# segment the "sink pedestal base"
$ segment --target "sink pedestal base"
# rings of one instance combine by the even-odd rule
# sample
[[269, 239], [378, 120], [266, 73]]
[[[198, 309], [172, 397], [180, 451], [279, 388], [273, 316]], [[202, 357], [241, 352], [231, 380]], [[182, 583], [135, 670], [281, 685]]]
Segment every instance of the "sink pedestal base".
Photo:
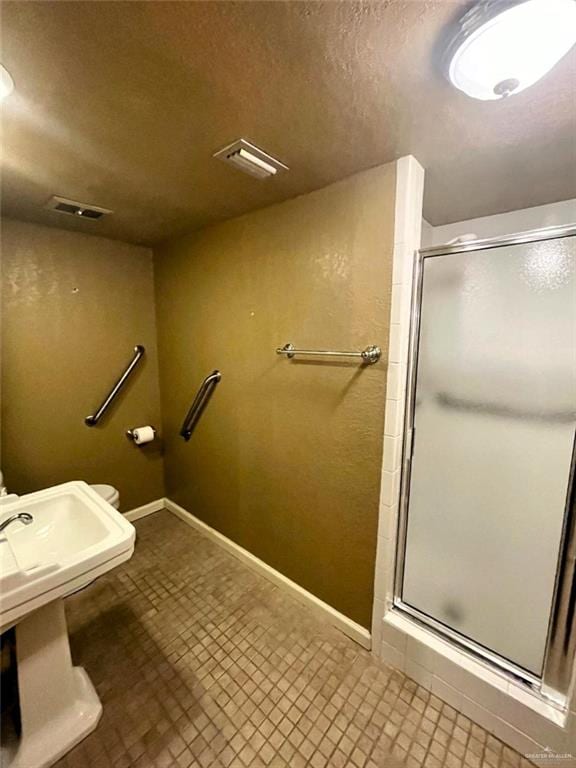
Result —
[[63, 599], [57, 599], [29, 615], [16, 626], [16, 646], [22, 735], [17, 751], [9, 764], [9, 768], [47, 768], [52, 765], [96, 728], [102, 712], [102, 706], [94, 688], [85, 670], [72, 665]]

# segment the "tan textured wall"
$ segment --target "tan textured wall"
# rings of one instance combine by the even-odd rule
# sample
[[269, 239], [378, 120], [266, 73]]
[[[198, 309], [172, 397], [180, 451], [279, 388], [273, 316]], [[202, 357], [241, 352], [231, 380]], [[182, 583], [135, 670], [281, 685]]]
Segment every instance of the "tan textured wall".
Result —
[[[124, 436], [127, 427], [160, 422], [152, 259], [151, 250], [110, 240], [6, 219], [2, 220], [3, 297], [2, 352], [2, 465], [8, 489], [21, 493], [73, 479], [112, 484], [120, 490], [122, 509], [128, 509], [163, 496], [162, 458], [156, 444], [139, 450]], [[100, 427], [87, 428], [82, 419], [94, 411], [129, 360], [137, 343], [144, 344], [148, 355]]]
[[[296, 582], [364, 626], [370, 626], [383, 431], [392, 256], [395, 167], [388, 164], [313, 193], [218, 225], [169, 243], [155, 250], [155, 262], [162, 401], [166, 442], [165, 473], [168, 496]], [[312, 360], [289, 361], [275, 355], [275, 348], [287, 342], [304, 347], [354, 349], [374, 342], [383, 348], [383, 362], [363, 369], [355, 363]], [[203, 377], [216, 367], [222, 371], [222, 379], [189, 444], [178, 437], [179, 426]]]

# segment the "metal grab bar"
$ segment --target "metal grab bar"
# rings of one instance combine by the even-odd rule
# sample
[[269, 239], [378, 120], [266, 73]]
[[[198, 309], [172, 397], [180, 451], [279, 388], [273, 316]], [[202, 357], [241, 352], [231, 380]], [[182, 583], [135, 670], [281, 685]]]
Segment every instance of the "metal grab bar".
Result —
[[85, 418], [85, 424], [90, 427], [95, 426], [100, 420], [108, 408], [124, 386], [131, 374], [145, 353], [145, 348], [141, 345], [134, 346], [134, 356], [124, 372], [113, 387], [108, 395], [94, 414]]
[[214, 370], [211, 374], [204, 379], [184, 420], [179, 434], [185, 441], [189, 441], [193, 431], [217, 384], [221, 378], [221, 374], [218, 370]]
[[372, 364], [377, 363], [381, 356], [381, 351], [379, 347], [374, 345], [368, 346], [361, 351], [342, 351], [312, 350], [298, 349], [294, 348], [292, 344], [289, 343], [276, 349], [276, 354], [282, 354], [291, 359], [296, 355], [313, 356], [350, 357], [361, 358], [364, 364]]

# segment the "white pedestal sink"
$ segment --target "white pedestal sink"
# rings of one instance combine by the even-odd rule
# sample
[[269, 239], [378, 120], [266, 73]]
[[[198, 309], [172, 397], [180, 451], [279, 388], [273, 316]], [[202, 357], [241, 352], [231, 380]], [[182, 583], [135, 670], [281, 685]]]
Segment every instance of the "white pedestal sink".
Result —
[[17, 751], [9, 760], [7, 768], [48, 768], [95, 728], [102, 713], [102, 705], [84, 669], [72, 666], [63, 601], [65, 597], [131, 557], [134, 549], [135, 528], [84, 482], [72, 482], [20, 497], [0, 505], [0, 523], [15, 514], [25, 512], [32, 515], [33, 523], [13, 522], [0, 536], [0, 632], [16, 625], [16, 642], [22, 734]]

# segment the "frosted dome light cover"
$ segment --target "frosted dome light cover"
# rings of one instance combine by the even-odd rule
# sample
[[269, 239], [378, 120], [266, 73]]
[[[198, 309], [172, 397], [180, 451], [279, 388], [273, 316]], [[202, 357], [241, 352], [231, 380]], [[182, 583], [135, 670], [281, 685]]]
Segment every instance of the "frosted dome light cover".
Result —
[[7, 97], [12, 91], [14, 87], [13, 80], [9, 73], [1, 63], [0, 65], [0, 101]]
[[504, 5], [501, 1], [488, 0], [473, 9], [462, 18], [460, 29], [449, 49], [448, 77], [455, 86], [473, 98], [484, 100], [495, 100], [523, 91], [543, 77], [570, 49], [576, 42], [576, 0], [526, 0], [498, 12]]

